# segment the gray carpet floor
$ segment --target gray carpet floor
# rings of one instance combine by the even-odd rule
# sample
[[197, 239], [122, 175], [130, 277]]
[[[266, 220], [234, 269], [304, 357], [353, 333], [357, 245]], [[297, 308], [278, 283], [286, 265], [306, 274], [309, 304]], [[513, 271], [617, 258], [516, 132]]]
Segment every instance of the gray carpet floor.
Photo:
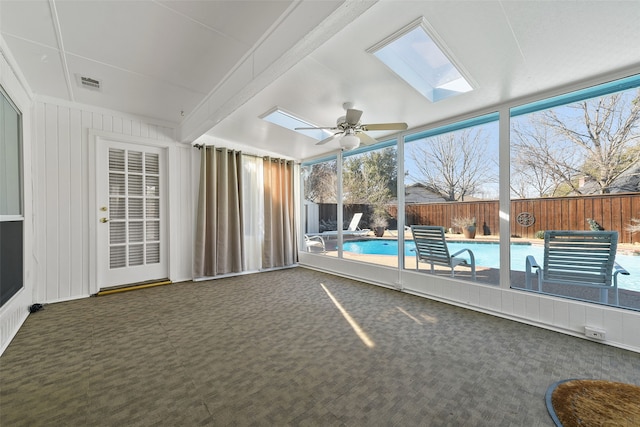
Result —
[[569, 378], [594, 378], [640, 384], [640, 354], [610, 347], [386, 289], [302, 268], [193, 283], [183, 283], [48, 305], [42, 311], [31, 314], [0, 360], [0, 425], [5, 426], [521, 426], [553, 426], [544, 403], [544, 393], [553, 382]]

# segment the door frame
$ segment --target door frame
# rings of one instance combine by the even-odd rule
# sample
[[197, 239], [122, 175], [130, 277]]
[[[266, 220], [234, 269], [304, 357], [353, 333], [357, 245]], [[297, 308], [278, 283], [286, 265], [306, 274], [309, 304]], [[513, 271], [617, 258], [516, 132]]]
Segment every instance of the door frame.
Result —
[[173, 245], [171, 245], [171, 238], [175, 227], [172, 223], [172, 206], [176, 206], [176, 197], [178, 193], [175, 182], [172, 176], [172, 171], [178, 170], [176, 166], [176, 153], [177, 149], [174, 141], [164, 141], [88, 129], [88, 160], [87, 164], [88, 170], [88, 207], [87, 211], [89, 228], [89, 240], [88, 244], [89, 254], [89, 293], [93, 295], [99, 293], [98, 244], [98, 222], [99, 208], [96, 195], [98, 182], [97, 178], [98, 144], [106, 140], [118, 142], [118, 143], [144, 145], [164, 150], [164, 154], [167, 186], [165, 190], [167, 234], [165, 243], [167, 248], [166, 256], [168, 279], [172, 281], [172, 261], [175, 257]]

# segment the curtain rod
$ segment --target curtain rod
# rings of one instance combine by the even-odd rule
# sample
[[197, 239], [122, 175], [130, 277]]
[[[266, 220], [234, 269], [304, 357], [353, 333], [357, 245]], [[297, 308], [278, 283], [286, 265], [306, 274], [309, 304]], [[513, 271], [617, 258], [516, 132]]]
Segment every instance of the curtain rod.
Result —
[[[262, 156], [255, 154], [249, 153], [239, 150], [231, 150], [233, 151], [237, 151], [241, 153], [243, 155], [248, 156], [265, 159], [271, 159], [277, 161], [283, 161], [290, 162], [295, 163], [293, 164], [299, 163], [292, 159], [286, 159], [278, 158], [270, 156]], [[203, 148], [209, 146], [205, 144], [192, 144], [192, 146], [199, 149], [199, 150]], [[216, 147], [212, 145], [208, 145], [214, 147], [218, 151], [222, 151], [224, 147]]]

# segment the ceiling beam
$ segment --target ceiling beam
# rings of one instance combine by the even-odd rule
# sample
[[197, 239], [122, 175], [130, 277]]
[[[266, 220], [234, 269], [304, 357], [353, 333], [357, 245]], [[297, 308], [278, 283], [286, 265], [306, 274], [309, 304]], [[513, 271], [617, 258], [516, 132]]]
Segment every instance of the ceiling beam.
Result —
[[52, 20], [58, 45], [59, 52], [67, 87], [69, 98], [70, 101], [74, 102], [75, 100], [69, 68], [66, 57], [66, 52], [64, 46], [59, 18], [56, 5], [54, 0], [49, 0], [49, 6]]
[[[220, 122], [282, 75], [302, 59], [307, 56], [375, 4], [379, 0], [365, 0], [361, 1], [345, 1], [324, 20], [275, 60], [259, 74], [253, 76], [253, 60], [260, 47], [251, 55], [243, 59], [243, 63], [236, 67], [234, 75], [228, 76], [223, 83], [213, 90], [179, 126], [176, 133], [178, 139], [182, 142], [190, 143], [207, 132]], [[300, 14], [290, 13], [281, 23], [279, 29], [296, 26], [296, 22], [299, 18]], [[294, 9], [303, 6], [305, 2], [296, 2]]]

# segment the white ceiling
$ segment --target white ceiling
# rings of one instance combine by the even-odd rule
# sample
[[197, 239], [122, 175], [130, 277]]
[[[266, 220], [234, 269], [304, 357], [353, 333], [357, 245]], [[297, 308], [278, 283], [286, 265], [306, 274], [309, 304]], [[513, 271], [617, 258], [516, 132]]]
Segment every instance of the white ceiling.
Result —
[[[349, 100], [364, 112], [362, 122], [407, 122], [412, 129], [452, 117], [479, 111], [502, 102], [618, 71], [640, 72], [640, 1], [380, 1], [278, 0], [232, 1], [0, 0], [0, 34], [34, 94], [135, 114], [176, 126], [178, 139], [188, 143], [206, 133], [202, 139], [218, 144], [246, 146], [248, 151], [269, 152], [299, 160], [337, 150], [337, 142], [316, 146], [314, 140], [261, 120], [259, 116], [277, 105], [319, 126], [331, 126], [343, 112], [342, 103]], [[365, 50], [420, 17], [424, 17], [454, 58], [472, 78], [476, 90], [433, 104], [399, 79]], [[77, 74], [97, 78], [104, 84], [100, 93], [81, 88], [75, 83]], [[381, 138], [383, 133], [370, 132], [371, 136]]]

